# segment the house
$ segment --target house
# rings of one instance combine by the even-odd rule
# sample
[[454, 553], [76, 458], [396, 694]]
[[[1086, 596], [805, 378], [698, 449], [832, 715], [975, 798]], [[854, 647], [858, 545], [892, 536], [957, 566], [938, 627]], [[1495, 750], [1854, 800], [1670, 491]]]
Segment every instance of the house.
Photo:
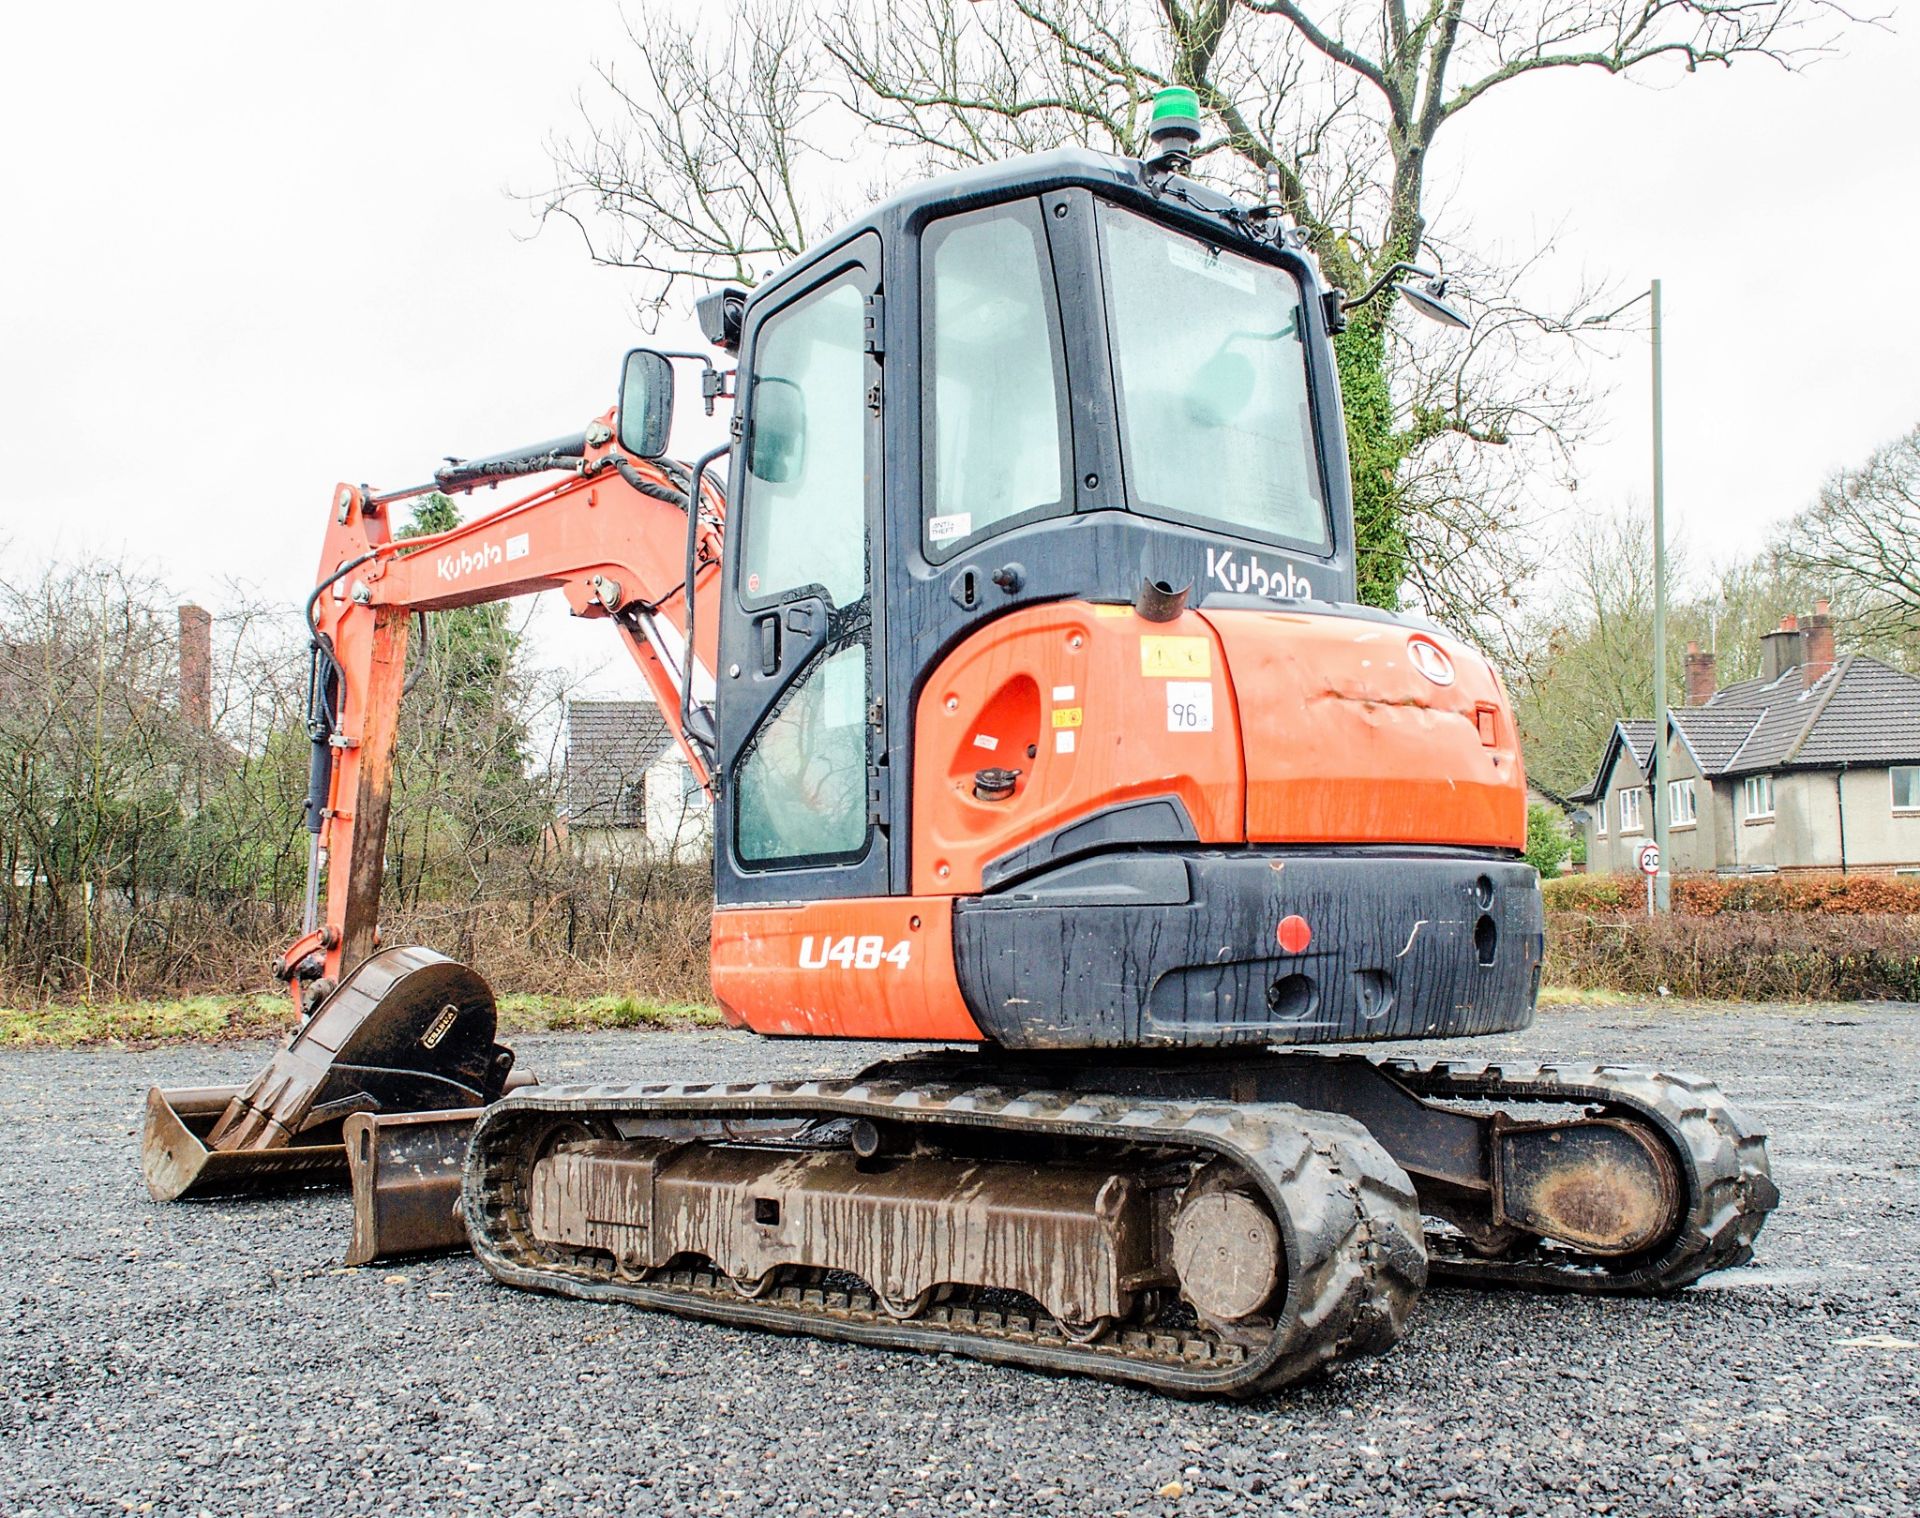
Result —
[[1646, 718], [1616, 720], [1591, 785], [1576, 799], [1587, 804], [1588, 867], [1595, 872], [1630, 872], [1640, 846], [1653, 837], [1651, 782], [1655, 733], [1663, 732], [1667, 750], [1670, 869], [1677, 873], [1803, 871], [1920, 874], [1920, 679], [1861, 654], [1835, 659], [1832, 617], [1824, 600], [1810, 618], [1788, 618], [1764, 637], [1761, 675], [1716, 689], [1714, 655], [1689, 644], [1686, 659], [1687, 706], [1669, 710], [1663, 725]]
[[706, 796], [658, 707], [650, 700], [569, 701], [568, 705], [565, 783], [567, 833], [577, 850], [595, 862], [680, 861], [703, 856], [711, 845], [711, 812]]

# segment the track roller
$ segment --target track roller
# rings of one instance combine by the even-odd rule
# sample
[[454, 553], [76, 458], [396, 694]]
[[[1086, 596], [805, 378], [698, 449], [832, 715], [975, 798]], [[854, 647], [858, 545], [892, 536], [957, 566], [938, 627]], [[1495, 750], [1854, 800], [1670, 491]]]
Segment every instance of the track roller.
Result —
[[509, 1284], [765, 1328], [1089, 1374], [1187, 1395], [1253, 1395], [1352, 1356], [1380, 1353], [1396, 1340], [1426, 1278], [1416, 1201], [1407, 1177], [1356, 1124], [1278, 1104], [1224, 1107], [996, 1087], [855, 1081], [701, 1087], [541, 1088], [509, 1097], [481, 1118], [469, 1157], [463, 1198], [476, 1253], [495, 1277]]

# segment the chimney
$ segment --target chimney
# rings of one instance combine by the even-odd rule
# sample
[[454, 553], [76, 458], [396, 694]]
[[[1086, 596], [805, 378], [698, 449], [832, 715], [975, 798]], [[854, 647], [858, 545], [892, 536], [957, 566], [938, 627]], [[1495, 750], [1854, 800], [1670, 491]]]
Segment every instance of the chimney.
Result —
[[178, 607], [178, 714], [184, 724], [199, 731], [209, 729], [211, 722], [211, 614], [196, 605], [185, 604]]
[[1810, 688], [1831, 669], [1835, 661], [1833, 621], [1828, 600], [1816, 600], [1814, 614], [1807, 618], [1804, 639], [1803, 684]]
[[1717, 691], [1715, 652], [1700, 652], [1697, 643], [1689, 641], [1685, 657], [1686, 706], [1704, 706]]
[[1762, 677], [1769, 682], [1801, 664], [1803, 656], [1803, 639], [1795, 616], [1783, 616], [1779, 629], [1762, 636]]

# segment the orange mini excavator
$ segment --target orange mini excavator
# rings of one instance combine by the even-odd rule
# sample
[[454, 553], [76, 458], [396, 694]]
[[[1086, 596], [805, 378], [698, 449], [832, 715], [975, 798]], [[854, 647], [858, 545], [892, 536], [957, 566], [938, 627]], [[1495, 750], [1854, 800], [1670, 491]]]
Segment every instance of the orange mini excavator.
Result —
[[[1197, 123], [1176, 94], [1162, 103], [1144, 162], [1065, 150], [937, 178], [888, 201], [751, 292], [718, 290], [698, 303], [703, 332], [738, 368], [700, 371], [707, 402], [733, 401], [730, 441], [688, 467], [666, 460], [676, 353], [629, 353], [617, 407], [578, 435], [448, 467], [415, 491], [336, 490], [313, 597], [311, 926], [282, 962], [309, 1021], [253, 1087], [159, 1107], [161, 1194], [248, 1167], [332, 1166], [354, 1129], [429, 1107], [460, 1111], [462, 1228], [487, 1270], [509, 1285], [747, 1325], [1129, 1380], [1180, 1394], [1248, 1394], [1393, 1343], [1427, 1278], [1593, 1293], [1663, 1292], [1745, 1259], [1775, 1197], [1762, 1139], [1709, 1082], [1617, 1066], [1487, 1067], [1298, 1048], [1511, 1032], [1532, 1020], [1544, 939], [1514, 723], [1500, 680], [1480, 653], [1424, 622], [1356, 604], [1352, 513], [1333, 346], [1345, 306], [1275, 207], [1241, 205], [1185, 175]], [[712, 991], [730, 1023], [772, 1036], [939, 1043], [835, 1081], [507, 1088], [488, 988], [471, 969], [376, 937], [391, 754], [411, 617], [551, 589], [622, 638], [713, 799]], [[396, 500], [536, 475], [531, 493], [432, 538], [393, 539]], [[1445, 286], [1417, 269], [1403, 292], [1444, 317]]]

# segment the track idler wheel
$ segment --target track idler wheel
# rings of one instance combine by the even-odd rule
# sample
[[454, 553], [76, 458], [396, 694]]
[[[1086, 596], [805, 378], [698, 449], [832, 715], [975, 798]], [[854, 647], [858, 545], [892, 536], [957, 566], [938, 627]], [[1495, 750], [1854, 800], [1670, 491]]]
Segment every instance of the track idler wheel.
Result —
[[1189, 1187], [1175, 1215], [1171, 1230], [1171, 1259], [1183, 1295], [1199, 1316], [1228, 1338], [1239, 1338], [1268, 1322], [1260, 1316], [1284, 1281], [1285, 1253], [1279, 1225], [1266, 1205], [1254, 1194], [1251, 1180], [1225, 1165], [1215, 1165], [1202, 1172]]
[[1558, 1125], [1497, 1125], [1493, 1136], [1498, 1149], [1498, 1209], [1506, 1225], [1606, 1258], [1633, 1255], [1649, 1250], [1677, 1227], [1685, 1192], [1672, 1153], [1644, 1126], [1612, 1117]]

